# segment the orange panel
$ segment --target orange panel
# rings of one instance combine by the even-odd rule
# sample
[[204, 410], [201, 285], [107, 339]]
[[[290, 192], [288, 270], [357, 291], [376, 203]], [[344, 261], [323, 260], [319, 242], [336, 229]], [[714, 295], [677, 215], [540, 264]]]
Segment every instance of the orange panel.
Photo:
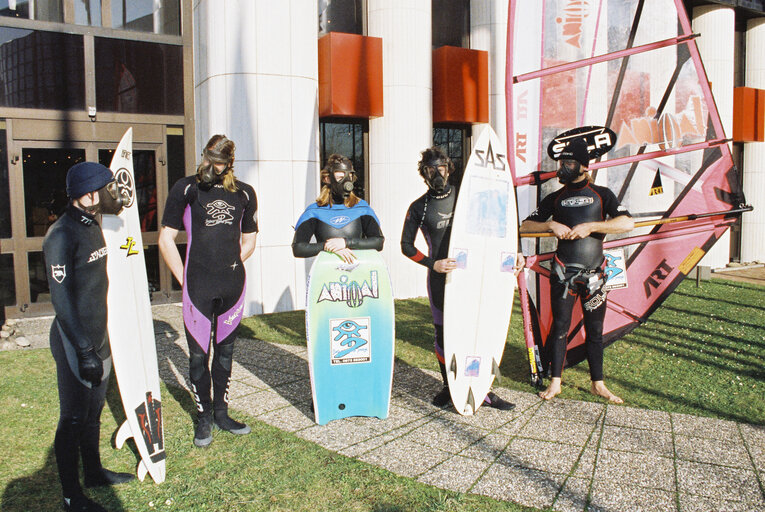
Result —
[[736, 87], [734, 91], [733, 126], [733, 139], [737, 142], [760, 142], [765, 141], [765, 90], [757, 89], [746, 87]]
[[319, 64], [319, 117], [343, 117], [366, 118], [383, 116], [382, 49], [382, 39], [338, 32], [332, 32], [320, 38], [318, 42]]
[[765, 141], [765, 90], [757, 89], [756, 100], [755, 127], [755, 139], [761, 142]]
[[489, 119], [488, 52], [448, 46], [443, 46], [433, 51], [433, 123], [487, 123]]

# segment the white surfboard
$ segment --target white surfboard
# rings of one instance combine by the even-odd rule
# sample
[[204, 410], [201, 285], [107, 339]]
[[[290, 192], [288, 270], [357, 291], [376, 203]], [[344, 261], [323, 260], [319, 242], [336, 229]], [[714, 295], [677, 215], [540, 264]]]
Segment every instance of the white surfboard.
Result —
[[508, 330], [516, 281], [513, 271], [517, 255], [518, 241], [515, 193], [504, 147], [491, 127], [487, 126], [475, 144], [465, 170], [454, 213], [448, 257], [457, 259], [457, 267], [446, 278], [444, 306], [444, 349], [448, 383], [453, 403], [460, 414], [471, 415], [481, 406], [495, 378], [498, 374]]
[[116, 150], [110, 167], [122, 192], [129, 197], [129, 203], [119, 216], [103, 215], [102, 228], [108, 251], [107, 266], [109, 285], [107, 300], [108, 312], [108, 328], [114, 367], [127, 420], [117, 430], [116, 445], [119, 450], [128, 438], [133, 438], [141, 457], [137, 470], [138, 477], [142, 482], [148, 472], [157, 484], [165, 480], [165, 453], [159, 377], [153, 325], [135, 185], [132, 154], [132, 127], [125, 134]]

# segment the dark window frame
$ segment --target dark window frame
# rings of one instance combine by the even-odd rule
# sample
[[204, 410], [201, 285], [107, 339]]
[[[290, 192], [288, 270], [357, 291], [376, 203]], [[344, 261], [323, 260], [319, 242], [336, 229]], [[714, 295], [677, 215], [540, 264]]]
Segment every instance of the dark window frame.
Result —
[[[346, 125], [354, 125], [354, 134], [352, 146], [355, 152], [352, 155], [348, 154], [344, 155], [352, 160], [356, 171], [359, 178], [355, 192], [360, 198], [367, 199], [370, 197], [369, 182], [369, 120], [365, 118], [340, 118], [329, 117], [325, 118], [320, 118], [320, 166], [323, 167], [332, 151], [326, 151], [326, 139], [327, 133], [325, 127], [326, 124]], [[360, 144], [356, 144], [356, 128], [359, 128]], [[357, 148], [361, 150], [361, 155], [357, 157], [355, 151]], [[363, 168], [359, 169], [359, 162]]]

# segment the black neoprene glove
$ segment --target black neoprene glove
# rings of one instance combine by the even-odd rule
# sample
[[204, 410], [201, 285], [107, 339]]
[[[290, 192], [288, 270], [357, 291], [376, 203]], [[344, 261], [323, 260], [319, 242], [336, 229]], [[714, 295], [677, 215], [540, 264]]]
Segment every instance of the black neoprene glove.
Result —
[[103, 363], [93, 347], [89, 347], [85, 349], [78, 349], [77, 353], [79, 372], [82, 379], [91, 383], [95, 387], [100, 385], [103, 375]]

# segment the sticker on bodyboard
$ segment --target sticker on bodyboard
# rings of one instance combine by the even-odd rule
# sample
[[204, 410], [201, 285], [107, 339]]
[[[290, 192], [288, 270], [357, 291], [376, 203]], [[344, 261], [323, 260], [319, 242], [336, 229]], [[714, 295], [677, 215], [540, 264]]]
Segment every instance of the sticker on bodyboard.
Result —
[[471, 176], [469, 184], [469, 204], [466, 231], [470, 234], [500, 238], [505, 238], [507, 234], [509, 186], [509, 182], [501, 182], [475, 176]]
[[453, 248], [451, 257], [456, 260], [456, 269], [465, 269], [467, 266], [467, 262], [468, 250], [459, 248]]
[[465, 377], [478, 377], [480, 372], [481, 357], [476, 356], [466, 356], [466, 364], [464, 374]]
[[605, 267], [604, 271], [606, 280], [603, 290], [606, 291], [614, 289], [624, 288], [628, 287], [626, 267], [623, 249], [619, 248], [610, 250], [604, 253], [605, 261]]
[[359, 318], [342, 318], [330, 320], [331, 360], [331, 365], [366, 363], [371, 362], [371, 324], [370, 317], [361, 317]]
[[501, 252], [500, 271], [503, 272], [514, 272], [515, 261], [515, 257], [516, 257], [515, 253], [505, 252]]
[[[345, 301], [349, 308], [356, 308], [361, 306], [366, 299], [377, 299], [379, 296], [379, 291], [378, 274], [376, 270], [371, 270], [367, 280], [364, 276], [353, 276], [360, 278], [357, 280], [349, 280], [349, 276], [345, 274], [341, 275], [336, 282], [332, 282], [324, 283], [316, 301], [317, 304], [324, 301], [335, 302]], [[352, 267], [355, 269], [357, 265]]]

